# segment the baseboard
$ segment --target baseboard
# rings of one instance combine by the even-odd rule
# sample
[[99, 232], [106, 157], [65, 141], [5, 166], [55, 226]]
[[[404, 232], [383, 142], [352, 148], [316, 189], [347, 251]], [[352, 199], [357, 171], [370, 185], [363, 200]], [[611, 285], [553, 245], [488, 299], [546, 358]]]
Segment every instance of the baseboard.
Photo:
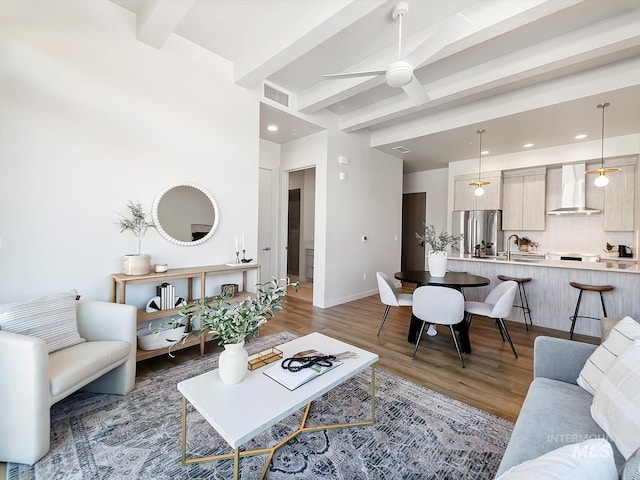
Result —
[[353, 301], [373, 295], [378, 293], [378, 288], [372, 290], [361, 292], [347, 296], [334, 299], [330, 299], [326, 301], [324, 306], [321, 308], [327, 308], [339, 305]]

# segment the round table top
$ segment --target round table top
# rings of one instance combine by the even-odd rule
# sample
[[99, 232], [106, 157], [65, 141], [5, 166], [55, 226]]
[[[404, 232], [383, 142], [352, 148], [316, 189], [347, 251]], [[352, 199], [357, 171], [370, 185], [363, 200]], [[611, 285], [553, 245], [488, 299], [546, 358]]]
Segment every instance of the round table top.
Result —
[[490, 279], [484, 277], [461, 272], [446, 272], [445, 277], [432, 277], [428, 271], [401, 271], [394, 274], [395, 278], [404, 282], [417, 284], [418, 286], [427, 285], [443, 286], [456, 288], [469, 287], [485, 286], [490, 284]]

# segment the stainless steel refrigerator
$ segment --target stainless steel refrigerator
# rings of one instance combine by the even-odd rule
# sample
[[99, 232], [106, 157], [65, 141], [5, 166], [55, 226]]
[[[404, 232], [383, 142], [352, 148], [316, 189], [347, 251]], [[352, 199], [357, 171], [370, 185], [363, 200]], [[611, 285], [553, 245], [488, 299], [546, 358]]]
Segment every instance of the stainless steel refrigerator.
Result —
[[472, 210], [470, 211], [454, 211], [452, 214], [452, 235], [456, 237], [462, 236], [459, 247], [466, 254], [474, 254], [476, 245], [481, 245], [484, 240], [485, 246], [491, 243], [491, 248], [486, 249], [486, 254], [495, 256], [499, 251], [503, 251], [502, 211], [500, 210]]

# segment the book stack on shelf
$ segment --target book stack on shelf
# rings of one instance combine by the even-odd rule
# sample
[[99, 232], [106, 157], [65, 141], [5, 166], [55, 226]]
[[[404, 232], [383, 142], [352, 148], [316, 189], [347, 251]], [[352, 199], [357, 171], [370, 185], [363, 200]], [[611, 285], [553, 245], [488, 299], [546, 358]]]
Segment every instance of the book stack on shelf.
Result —
[[175, 286], [169, 283], [165, 282], [156, 287], [156, 294], [160, 299], [160, 310], [164, 310], [171, 309], [175, 308], [176, 303], [175, 292]]

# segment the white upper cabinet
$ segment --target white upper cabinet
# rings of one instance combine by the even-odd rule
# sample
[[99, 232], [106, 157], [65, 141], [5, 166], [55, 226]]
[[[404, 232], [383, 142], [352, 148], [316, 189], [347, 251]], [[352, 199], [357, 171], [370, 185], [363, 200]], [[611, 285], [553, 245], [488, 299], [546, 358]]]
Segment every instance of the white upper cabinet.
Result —
[[544, 231], [546, 226], [546, 168], [536, 168], [535, 169], [517, 170], [503, 172], [503, 183], [502, 226], [503, 230]]
[[455, 177], [454, 182], [454, 211], [479, 210], [495, 210], [501, 208], [502, 200], [502, 183], [501, 172], [486, 172], [481, 175], [481, 180], [491, 183], [483, 187], [485, 191], [484, 195], [477, 197], [474, 193], [475, 188], [469, 185], [469, 183], [477, 180], [477, 174], [460, 175]]

